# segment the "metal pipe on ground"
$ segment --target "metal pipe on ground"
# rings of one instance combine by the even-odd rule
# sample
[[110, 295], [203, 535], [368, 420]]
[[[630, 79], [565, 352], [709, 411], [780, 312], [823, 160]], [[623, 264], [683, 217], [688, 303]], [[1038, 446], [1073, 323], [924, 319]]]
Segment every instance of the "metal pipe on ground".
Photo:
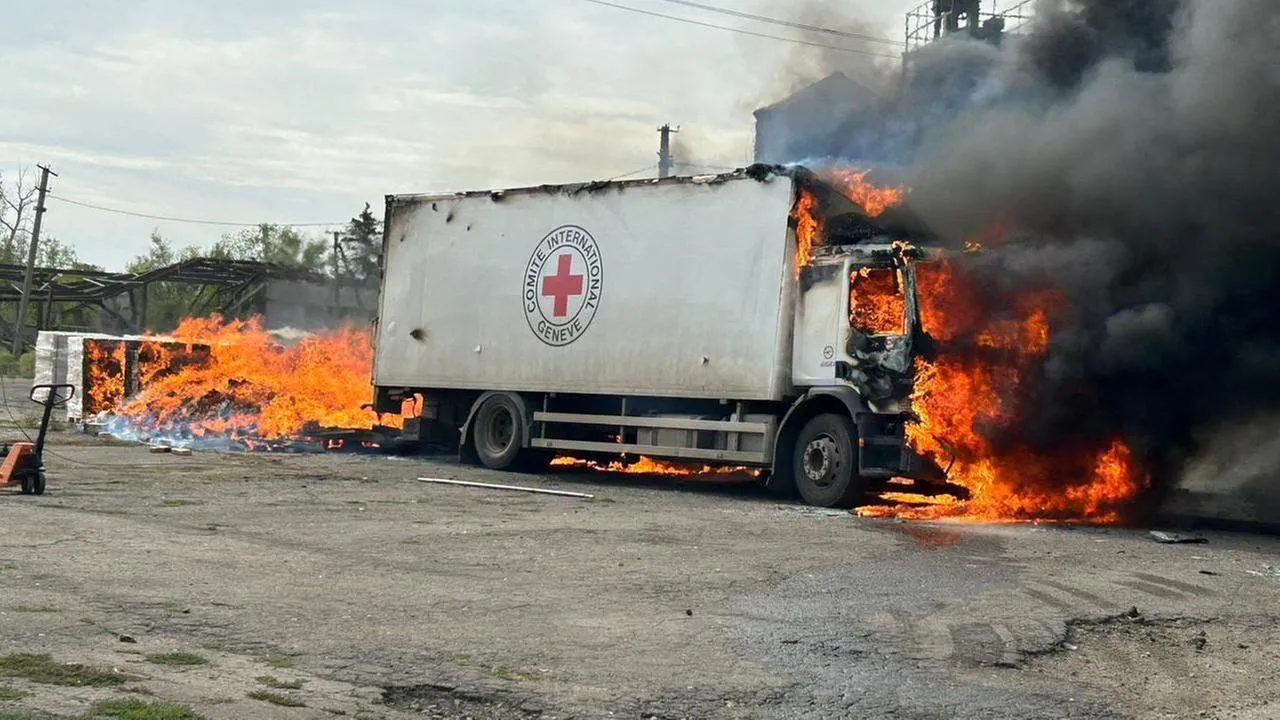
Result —
[[453, 485], [479, 488], [514, 491], [587, 499], [594, 499], [594, 495], [574, 492], [531, 487], [507, 485], [435, 478], [427, 478], [419, 477], [419, 481], [428, 483]]

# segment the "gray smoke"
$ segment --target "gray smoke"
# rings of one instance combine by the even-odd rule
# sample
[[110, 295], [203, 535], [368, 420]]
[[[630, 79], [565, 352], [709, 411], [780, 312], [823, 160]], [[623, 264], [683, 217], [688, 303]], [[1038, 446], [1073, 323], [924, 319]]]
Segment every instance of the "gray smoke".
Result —
[[[898, 50], [892, 45], [851, 36], [861, 36], [874, 39], [883, 38], [887, 29], [864, 21], [857, 13], [854, 3], [825, 0], [774, 0], [761, 6], [761, 13], [811, 27], [835, 30], [847, 34], [842, 36], [814, 30], [794, 29], [786, 33], [815, 45], [792, 45], [786, 64], [777, 77], [775, 87], [765, 87], [767, 96], [782, 95], [836, 72], [842, 73], [867, 87], [878, 91], [886, 87], [897, 76], [898, 64], [894, 57]], [[834, 47], [846, 48], [857, 52], [848, 52], [832, 49]], [[890, 28], [899, 33], [901, 28]]]
[[1080, 0], [1050, 4], [1027, 39], [997, 48], [972, 41], [943, 41], [923, 52], [902, 92], [806, 150], [809, 157], [835, 157], [847, 162], [898, 164], [912, 189], [910, 204], [940, 236], [956, 244], [1000, 221], [1016, 229], [1011, 238], [961, 268], [985, 288], [991, 313], [1007, 307], [1011, 293], [1031, 288], [1058, 288], [1070, 301], [1066, 322], [1057, 330], [1018, 427], [993, 430], [1010, 443], [1049, 447], [1067, 437], [1097, 445], [1114, 436], [1126, 437], [1159, 484], [1168, 487], [1202, 448], [1203, 439], [1278, 407], [1280, 395], [1280, 201], [1280, 4], [1274, 0]]

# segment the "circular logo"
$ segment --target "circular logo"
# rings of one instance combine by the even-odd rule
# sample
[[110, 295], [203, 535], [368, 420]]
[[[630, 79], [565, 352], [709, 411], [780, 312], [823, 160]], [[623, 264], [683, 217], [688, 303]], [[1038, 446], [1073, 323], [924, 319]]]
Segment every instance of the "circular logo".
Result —
[[603, 281], [602, 262], [599, 246], [589, 232], [579, 226], [565, 225], [550, 232], [537, 244], [526, 267], [522, 297], [524, 310], [529, 327], [542, 342], [552, 346], [565, 346], [580, 338], [588, 328], [599, 306]]
[[824, 359], [829, 360], [833, 358], [835, 352], [833, 346], [825, 346], [822, 353]]

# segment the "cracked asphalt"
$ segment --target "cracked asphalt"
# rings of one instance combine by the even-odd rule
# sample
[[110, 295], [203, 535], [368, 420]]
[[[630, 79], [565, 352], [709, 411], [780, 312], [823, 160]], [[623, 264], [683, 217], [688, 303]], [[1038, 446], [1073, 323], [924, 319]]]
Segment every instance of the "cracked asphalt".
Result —
[[[779, 503], [750, 487], [580, 475], [510, 476], [433, 460], [333, 455], [166, 455], [61, 432], [51, 439], [48, 493], [42, 497], [0, 496], [0, 655], [31, 652], [117, 670], [131, 679], [115, 688], [70, 688], [0, 677], [18, 699], [0, 700], [0, 714], [73, 718], [101, 699], [131, 694], [185, 703], [205, 718], [1185, 718], [1280, 718], [1280, 539], [1263, 535], [1213, 532], [1204, 545], [1157, 545], [1144, 531], [1029, 525], [960, 525], [873, 520]], [[419, 476], [526, 484], [592, 493], [588, 500], [425, 484]], [[299, 688], [279, 691], [301, 705], [289, 708], [251, 697], [266, 676]], [[199, 654], [208, 664], [175, 668], [146, 661], [148, 654], [176, 651]]]

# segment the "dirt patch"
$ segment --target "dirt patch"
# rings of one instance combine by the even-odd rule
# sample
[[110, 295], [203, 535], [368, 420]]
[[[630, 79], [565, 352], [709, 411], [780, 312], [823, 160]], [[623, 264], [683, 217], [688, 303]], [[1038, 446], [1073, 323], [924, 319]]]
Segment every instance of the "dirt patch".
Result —
[[[1220, 646], [1280, 607], [1280, 583], [1264, 571], [1280, 550], [1271, 539], [1215, 536], [1204, 546], [1160, 546], [1143, 533], [1060, 528], [895, 524], [787, 505], [751, 488], [698, 487], [657, 478], [621, 479], [568, 475], [515, 477], [428, 459], [343, 456], [168, 455], [62, 435], [52, 438], [47, 495], [0, 497], [0, 645], [44, 659], [41, 669], [68, 663], [136, 678], [123, 685], [68, 687], [0, 672], [0, 712], [82, 718], [103, 700], [132, 699], [178, 704], [209, 720], [261, 717], [442, 718], [695, 717], [713, 720], [766, 717], [1110, 717], [1100, 709], [1136, 703], [1125, 647], [1159, 642], [1080, 625], [1058, 638], [1065, 618], [1106, 616], [1138, 603], [1150, 617], [1216, 619], [1178, 638], [1192, 658], [1238, 662], [1254, 677], [1274, 681], [1275, 657]], [[421, 476], [588, 491], [596, 502], [420, 483]], [[1052, 646], [1057, 638], [1078, 648], [1016, 662], [1021, 650]], [[1228, 687], [1244, 704], [1258, 699], [1262, 681]], [[1088, 714], [1064, 704], [1086, 690], [1094, 698]], [[1152, 632], [1179, 633], [1183, 628], [1152, 625]]]
[[463, 717], [473, 720], [529, 720], [542, 717], [542, 711], [523, 708], [516, 702], [472, 693], [441, 685], [417, 685], [413, 686], [396, 686], [385, 688], [383, 699], [388, 706], [414, 713], [418, 717], [434, 720], [442, 720]]
[[1275, 717], [1280, 708], [1274, 689], [1280, 686], [1280, 629], [1267, 617], [1239, 618], [1229, 623], [1213, 618], [1148, 616], [1132, 611], [1115, 616], [1071, 621], [1061, 641], [1045, 653], [1029, 658], [1027, 672], [1080, 686], [1084, 690], [1113, 695], [1138, 718], [1226, 717], [1243, 718]]

